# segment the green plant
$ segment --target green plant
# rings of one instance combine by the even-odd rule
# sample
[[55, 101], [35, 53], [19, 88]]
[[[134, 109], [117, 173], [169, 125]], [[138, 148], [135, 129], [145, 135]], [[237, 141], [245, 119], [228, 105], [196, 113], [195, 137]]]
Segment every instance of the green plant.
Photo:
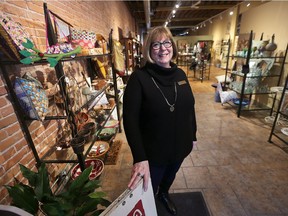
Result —
[[5, 185], [6, 189], [7, 189], [12, 200], [12, 205], [20, 208], [36, 216], [39, 210], [49, 216], [80, 215], [82, 216], [89, 213], [89, 215], [98, 215], [103, 211], [98, 206], [107, 207], [111, 202], [105, 199], [104, 200], [105, 193], [95, 190], [100, 187], [99, 180], [89, 180], [89, 175], [93, 167], [86, 168], [74, 181], [73, 180], [66, 190], [58, 194], [53, 194], [49, 182], [48, 172], [44, 163], [42, 163], [37, 172], [33, 172], [26, 167], [20, 164], [20, 169], [22, 174], [28, 181], [28, 186], [20, 182], [15, 178], [14, 186]]

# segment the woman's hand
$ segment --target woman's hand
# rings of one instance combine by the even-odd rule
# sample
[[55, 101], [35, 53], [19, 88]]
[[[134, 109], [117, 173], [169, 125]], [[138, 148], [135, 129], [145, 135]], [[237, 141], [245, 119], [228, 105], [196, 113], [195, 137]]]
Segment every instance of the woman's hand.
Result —
[[143, 178], [143, 188], [145, 192], [147, 191], [148, 187], [148, 182], [150, 177], [149, 164], [147, 160], [146, 161], [142, 161], [134, 164], [132, 169], [131, 178], [130, 183], [129, 181], [128, 188], [132, 189], [131, 190], [135, 189], [136, 186], [140, 179]]

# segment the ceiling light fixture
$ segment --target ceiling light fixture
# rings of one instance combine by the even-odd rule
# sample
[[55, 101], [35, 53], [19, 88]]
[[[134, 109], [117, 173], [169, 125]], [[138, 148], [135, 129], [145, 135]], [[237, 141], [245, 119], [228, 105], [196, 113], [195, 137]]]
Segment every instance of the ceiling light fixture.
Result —
[[250, 1], [249, 4], [248, 2], [246, 6], [249, 7], [251, 5]]
[[233, 11], [230, 11], [229, 15], [233, 15]]
[[[175, 17], [176, 9], [173, 9], [170, 13], [168, 17], [167, 16], [167, 20], [164, 25], [167, 26], [168, 24], [169, 21], [170, 23], [171, 19]], [[180, 0], [178, 1], [177, 1], [176, 5], [175, 3], [175, 8], [179, 8], [181, 4], [181, 0]]]
[[209, 19], [209, 21], [212, 25], [213, 22], [212, 19]]

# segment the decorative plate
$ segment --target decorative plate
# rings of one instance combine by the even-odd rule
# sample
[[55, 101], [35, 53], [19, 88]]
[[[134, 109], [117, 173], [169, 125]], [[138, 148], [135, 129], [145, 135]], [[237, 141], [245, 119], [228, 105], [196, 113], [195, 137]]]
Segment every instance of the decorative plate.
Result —
[[109, 149], [109, 143], [105, 141], [96, 141], [94, 145], [92, 147], [90, 151], [87, 156], [89, 158], [96, 158], [101, 156], [105, 154], [106, 154]]
[[[247, 99], [243, 98], [242, 102], [242, 106], [245, 106], [249, 104], [251, 102]], [[234, 99], [233, 98], [233, 102], [235, 105], [239, 105], [240, 103], [240, 99], [238, 98]]]
[[[92, 170], [90, 174], [89, 179], [92, 180], [96, 178], [103, 172], [104, 168], [104, 164], [102, 160], [98, 159], [89, 159], [85, 160], [85, 167], [93, 166]], [[78, 163], [77, 165], [73, 167], [71, 174], [71, 177], [73, 180], [77, 178], [82, 172]]]
[[281, 131], [284, 135], [288, 136], [288, 128], [282, 128]]

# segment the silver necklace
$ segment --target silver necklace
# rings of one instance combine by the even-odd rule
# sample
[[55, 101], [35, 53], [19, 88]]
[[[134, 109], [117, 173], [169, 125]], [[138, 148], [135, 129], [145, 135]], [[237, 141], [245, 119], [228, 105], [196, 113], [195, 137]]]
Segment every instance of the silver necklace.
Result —
[[176, 82], [174, 82], [175, 94], [175, 99], [174, 104], [170, 104], [169, 102], [160, 88], [156, 82], [153, 77], [151, 77], [153, 82], [154, 82], [155, 86], [158, 88], [165, 100], [167, 104], [170, 108], [170, 112], [173, 112], [175, 109], [175, 107], [174, 107], [176, 103], [177, 99], [177, 91]]

